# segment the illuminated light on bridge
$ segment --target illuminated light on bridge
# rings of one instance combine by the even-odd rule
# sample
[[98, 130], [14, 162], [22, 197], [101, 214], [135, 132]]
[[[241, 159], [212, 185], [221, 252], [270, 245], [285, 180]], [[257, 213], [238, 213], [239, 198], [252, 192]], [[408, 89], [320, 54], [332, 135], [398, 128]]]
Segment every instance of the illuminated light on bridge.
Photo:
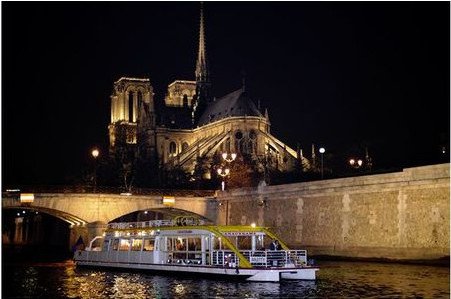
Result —
[[175, 197], [171, 196], [163, 196], [163, 202], [162, 200], [163, 205], [167, 206], [171, 206], [175, 205]]
[[30, 203], [34, 202], [34, 194], [32, 193], [21, 193], [20, 196], [20, 202], [23, 203]]

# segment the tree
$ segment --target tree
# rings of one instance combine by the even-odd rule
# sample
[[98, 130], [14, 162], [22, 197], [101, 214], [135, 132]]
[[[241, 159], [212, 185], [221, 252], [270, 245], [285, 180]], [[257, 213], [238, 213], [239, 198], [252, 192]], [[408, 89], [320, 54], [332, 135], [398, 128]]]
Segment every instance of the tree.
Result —
[[259, 172], [257, 160], [252, 159], [250, 155], [243, 154], [245, 155], [238, 155], [234, 162], [230, 162], [227, 166], [230, 170], [230, 175], [226, 179], [226, 181], [228, 188], [233, 188], [250, 187], [257, 186], [260, 181], [263, 177], [263, 173]]

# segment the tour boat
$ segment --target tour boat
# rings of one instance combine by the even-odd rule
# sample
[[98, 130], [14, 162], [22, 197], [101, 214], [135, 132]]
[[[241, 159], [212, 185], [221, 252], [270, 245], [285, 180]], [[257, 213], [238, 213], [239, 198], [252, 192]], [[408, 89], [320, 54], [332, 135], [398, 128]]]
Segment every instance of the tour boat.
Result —
[[[311, 265], [307, 258], [307, 250], [291, 250], [274, 234], [267, 227], [249, 226], [232, 226], [210, 225], [201, 219], [190, 217], [177, 217], [170, 220], [157, 220], [138, 222], [109, 223], [103, 236], [96, 236], [86, 249], [75, 251], [74, 258], [77, 266], [103, 267], [129, 269], [176, 272], [195, 275], [203, 274], [235, 278], [250, 281], [267, 281], [276, 282], [281, 280], [315, 280], [318, 267]], [[278, 240], [280, 248], [269, 248], [270, 243], [274, 244]]]

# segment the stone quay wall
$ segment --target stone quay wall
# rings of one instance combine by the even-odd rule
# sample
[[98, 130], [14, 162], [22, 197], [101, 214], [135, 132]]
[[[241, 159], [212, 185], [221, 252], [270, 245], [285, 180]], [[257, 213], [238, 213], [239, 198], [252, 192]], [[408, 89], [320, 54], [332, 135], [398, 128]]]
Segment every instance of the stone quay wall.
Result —
[[357, 258], [373, 258], [403, 260], [428, 260], [449, 257], [450, 249], [450, 178], [449, 173], [450, 163], [405, 169], [401, 172], [282, 185], [237, 189], [218, 193], [218, 198], [220, 211], [218, 220], [220, 224], [255, 224], [269, 227], [280, 236], [290, 247], [309, 249], [309, 255], [324, 255]]

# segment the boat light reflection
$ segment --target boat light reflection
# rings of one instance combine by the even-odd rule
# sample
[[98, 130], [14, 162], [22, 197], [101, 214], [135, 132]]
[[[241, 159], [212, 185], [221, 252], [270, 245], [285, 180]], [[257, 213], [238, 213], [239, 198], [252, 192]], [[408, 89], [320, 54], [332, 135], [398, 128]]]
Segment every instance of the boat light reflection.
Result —
[[174, 289], [175, 293], [181, 295], [183, 295], [185, 292], [185, 288], [183, 284], [177, 284]]

